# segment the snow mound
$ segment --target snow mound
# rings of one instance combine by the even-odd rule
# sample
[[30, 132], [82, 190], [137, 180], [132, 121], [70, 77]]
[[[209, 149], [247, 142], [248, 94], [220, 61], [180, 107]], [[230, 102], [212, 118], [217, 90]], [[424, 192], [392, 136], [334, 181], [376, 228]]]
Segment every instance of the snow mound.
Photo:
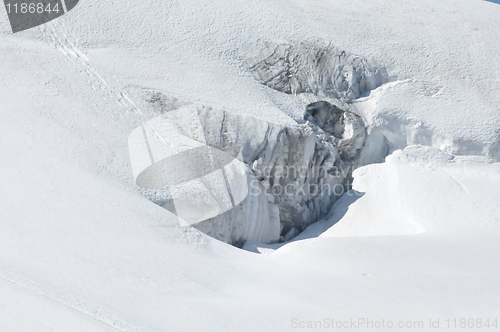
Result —
[[[458, 227], [476, 227], [498, 229], [500, 225], [500, 216], [496, 199], [500, 193], [500, 184], [498, 176], [500, 169], [498, 163], [489, 163], [487, 158], [456, 157], [435, 148], [418, 145], [414, 145], [398, 151], [386, 158], [386, 163], [366, 166], [355, 170], [354, 175], [353, 189], [365, 193], [354, 202], [349, 194], [339, 200], [328, 218], [336, 224], [321, 235], [327, 237], [378, 236], [419, 234], [429, 230], [438, 231]], [[471, 206], [478, 207], [471, 210]]]
[[[470, 115], [471, 122], [464, 123], [464, 119], [452, 115], [443, 119], [443, 112], [437, 112], [434, 107], [443, 109], [449, 107], [445, 101], [441, 99], [436, 91], [429, 95], [427, 90], [422, 91], [422, 82], [409, 80], [388, 83], [375, 90], [367, 97], [356, 100], [353, 105], [357, 113], [361, 115], [368, 126], [369, 141], [373, 139], [376, 143], [371, 148], [381, 148], [381, 144], [385, 144], [388, 151], [393, 151], [417, 144], [436, 148], [454, 155], [468, 155], [483, 156], [499, 162], [500, 130], [500, 121], [497, 114], [493, 116], [484, 116], [480, 113]], [[484, 130], [478, 132], [472, 126], [482, 121]], [[365, 163], [369, 163], [370, 157], [366, 158]]]

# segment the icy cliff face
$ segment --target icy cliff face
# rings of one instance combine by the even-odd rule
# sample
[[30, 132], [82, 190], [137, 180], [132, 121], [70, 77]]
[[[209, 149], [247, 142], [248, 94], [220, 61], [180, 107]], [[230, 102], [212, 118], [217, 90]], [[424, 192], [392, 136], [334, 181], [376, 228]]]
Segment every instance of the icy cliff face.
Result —
[[205, 107], [199, 107], [199, 116], [204, 128], [207, 144], [211, 145], [228, 143], [240, 146], [244, 163], [252, 169], [248, 174], [249, 193], [246, 199], [236, 208], [209, 220], [201, 222], [195, 227], [216, 238], [231, 243], [237, 243], [249, 240], [264, 242], [285, 241], [295, 236], [312, 223], [324, 216], [335, 202], [345, 191], [350, 174], [363, 146], [365, 138], [365, 129], [363, 121], [358, 116], [340, 109], [326, 102], [320, 102], [309, 105], [304, 116], [306, 123], [288, 126], [268, 122], [248, 116], [228, 113]]
[[310, 126], [316, 125], [322, 129], [326, 135], [333, 136], [339, 140], [339, 149], [340, 157], [343, 162], [355, 162], [359, 157], [365, 141], [366, 131], [364, 122], [360, 117], [350, 112], [346, 112], [326, 101], [320, 101], [308, 105], [304, 118]]
[[129, 135], [129, 152], [135, 183], [140, 187], [146, 190], [162, 191], [169, 196], [169, 200], [160, 203], [163, 207], [176, 214], [183, 225], [192, 225], [221, 214], [233, 208], [244, 200], [248, 192], [246, 184], [248, 168], [241, 160], [239, 147], [226, 141], [218, 141], [211, 144], [205, 139], [203, 125], [199, 120], [197, 106], [191, 105], [161, 115], [143, 123]]
[[326, 215], [335, 201], [346, 191], [353, 167], [359, 158], [365, 139], [365, 127], [361, 118], [324, 101], [311, 103], [304, 112], [304, 124], [288, 125], [272, 123], [246, 115], [235, 114], [203, 106], [189, 105], [174, 109], [165, 106], [167, 101], [159, 97], [154, 101], [164, 103], [161, 115], [145, 123], [134, 131], [129, 137], [130, 155], [136, 183], [146, 194], [160, 205], [176, 214], [182, 223], [193, 226], [216, 239], [237, 245], [249, 240], [265, 243], [285, 241], [297, 235], [309, 225]]
[[374, 89], [388, 81], [388, 75], [384, 68], [371, 63], [365, 58], [347, 53], [321, 41], [304, 41], [297, 43], [266, 43], [257, 55], [247, 59], [247, 66], [257, 80], [275, 90], [289, 94], [311, 93], [318, 96], [336, 98], [342, 100], [352, 100], [360, 97], [366, 92]]

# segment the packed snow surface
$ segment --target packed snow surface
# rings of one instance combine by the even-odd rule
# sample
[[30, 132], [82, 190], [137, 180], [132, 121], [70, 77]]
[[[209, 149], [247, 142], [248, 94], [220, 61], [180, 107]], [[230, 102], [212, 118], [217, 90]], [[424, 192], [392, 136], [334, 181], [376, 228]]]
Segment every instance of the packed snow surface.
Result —
[[[331, 330], [325, 322], [367, 319], [376, 322], [424, 322], [420, 331], [434, 330], [429, 321], [440, 319], [441, 329], [446, 328], [446, 319], [498, 319], [499, 309], [500, 161], [500, 5], [478, 0], [409, 1], [383, 0], [365, 1], [315, 0], [113, 1], [86, 0], [54, 22], [13, 35], [5, 12], [0, 10], [0, 201], [0, 331], [281, 331], [307, 329], [308, 323], [323, 322], [316, 330]], [[218, 241], [193, 228], [180, 226], [177, 218], [136, 185], [129, 154], [129, 135], [140, 125], [161, 115], [165, 108], [206, 107], [282, 126], [301, 126], [308, 104], [325, 100], [360, 116], [366, 125], [366, 141], [353, 177], [353, 190], [336, 201], [333, 209], [293, 240], [275, 245], [248, 241], [242, 250]], [[309, 89], [280, 91], [263, 83], [247, 65], [269, 45], [299, 45], [303, 43], [326, 45], [346, 54], [347, 65], [360, 62], [365, 71], [326, 72], [325, 81], [304, 79]], [[339, 82], [325, 87], [347, 87], [352, 94], [321, 93], [316, 87], [336, 74]], [[362, 73], [371, 73], [375, 67], [385, 76], [361, 85]], [[365, 330], [384, 330], [366, 326]]]

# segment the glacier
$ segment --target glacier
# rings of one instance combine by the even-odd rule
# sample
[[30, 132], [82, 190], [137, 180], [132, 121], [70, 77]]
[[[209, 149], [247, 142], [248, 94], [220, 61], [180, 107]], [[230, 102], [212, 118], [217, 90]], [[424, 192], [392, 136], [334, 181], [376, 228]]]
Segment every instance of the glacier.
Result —
[[[499, 144], [500, 6], [486, 1], [330, 0], [183, 1], [86, 1], [56, 20], [36, 28], [13, 34], [5, 11], [0, 11], [0, 296], [0, 331], [295, 331], [309, 322], [321, 321], [318, 330], [330, 330], [335, 323], [365, 320], [386, 324], [386, 329], [357, 324], [368, 331], [401, 330], [401, 324], [435, 332], [429, 323], [438, 321], [444, 330], [448, 319], [475, 318], [473, 330], [479, 330], [477, 322], [492, 324], [498, 316], [500, 286], [498, 282], [500, 169], [498, 159]], [[170, 127], [164, 136], [186, 150], [163, 155], [166, 165], [187, 158], [184, 151], [229, 152], [215, 168], [183, 169], [182, 178], [160, 178], [174, 184], [166, 190], [156, 188], [155, 176], [137, 182], [138, 175], [153, 164], [140, 145], [131, 150], [130, 135], [143, 125], [149, 135], [162, 129], [146, 125], [150, 120]], [[269, 190], [287, 184], [299, 187], [321, 176], [320, 167], [333, 171], [327, 180], [349, 192], [341, 196], [298, 195], [288, 199]], [[201, 196], [189, 210], [182, 207], [188, 189], [183, 181], [199, 175], [196, 189], [215, 182], [224, 198], [219, 205]], [[165, 119], [187, 110], [201, 127], [204, 138], [189, 139], [188, 125]], [[296, 180], [283, 164], [303, 165], [307, 175]], [[315, 65], [316, 51], [324, 51], [325, 67]], [[254, 196], [237, 197], [244, 185]], [[272, 76], [285, 68], [295, 75]], [[182, 218], [196, 222], [191, 227], [180, 223]], [[268, 56], [277, 48], [282, 60]], [[351, 60], [360, 66], [359, 72], [350, 67]], [[299, 199], [307, 202], [295, 213]], [[362, 81], [363, 74], [374, 78]]]

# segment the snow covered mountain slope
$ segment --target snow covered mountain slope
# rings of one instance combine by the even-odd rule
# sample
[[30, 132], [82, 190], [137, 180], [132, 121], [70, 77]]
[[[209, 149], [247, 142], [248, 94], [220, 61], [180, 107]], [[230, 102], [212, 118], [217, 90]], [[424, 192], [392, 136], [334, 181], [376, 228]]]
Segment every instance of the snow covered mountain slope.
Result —
[[[86, 1], [81, 1], [72, 12], [44, 26], [12, 35], [5, 12], [0, 10], [0, 274], [0, 331], [290, 331], [320, 320], [317, 330], [329, 330], [327, 322], [366, 319], [376, 322], [423, 324], [421, 331], [431, 331], [430, 320], [439, 319], [444, 330], [447, 318], [493, 320], [498, 317], [500, 287], [498, 257], [500, 176], [498, 152], [500, 121], [500, 5], [478, 0], [409, 1], [383, 0], [367, 1], [271, 0], [241, 1]], [[363, 195], [341, 197], [327, 219], [312, 225], [294, 241], [277, 245], [252, 244], [254, 249], [268, 254], [259, 255], [216, 241], [192, 228], [180, 228], [174, 215], [145, 198], [135, 186], [128, 151], [129, 134], [142, 123], [161, 114], [152, 97], [160, 93], [169, 97], [169, 108], [196, 103], [233, 113], [242, 113], [281, 125], [295, 126], [311, 102], [330, 98], [305, 93], [297, 95], [276, 91], [258, 82], [245, 65], [246, 59], [259, 53], [268, 42], [285, 44], [306, 42], [330, 43], [337, 49], [368, 59], [385, 69], [391, 81], [344, 106], [364, 118], [371, 136], [366, 162], [379, 161], [381, 151], [393, 152], [384, 163], [362, 167], [354, 171], [354, 188]], [[366, 330], [384, 330], [366, 326]]]

